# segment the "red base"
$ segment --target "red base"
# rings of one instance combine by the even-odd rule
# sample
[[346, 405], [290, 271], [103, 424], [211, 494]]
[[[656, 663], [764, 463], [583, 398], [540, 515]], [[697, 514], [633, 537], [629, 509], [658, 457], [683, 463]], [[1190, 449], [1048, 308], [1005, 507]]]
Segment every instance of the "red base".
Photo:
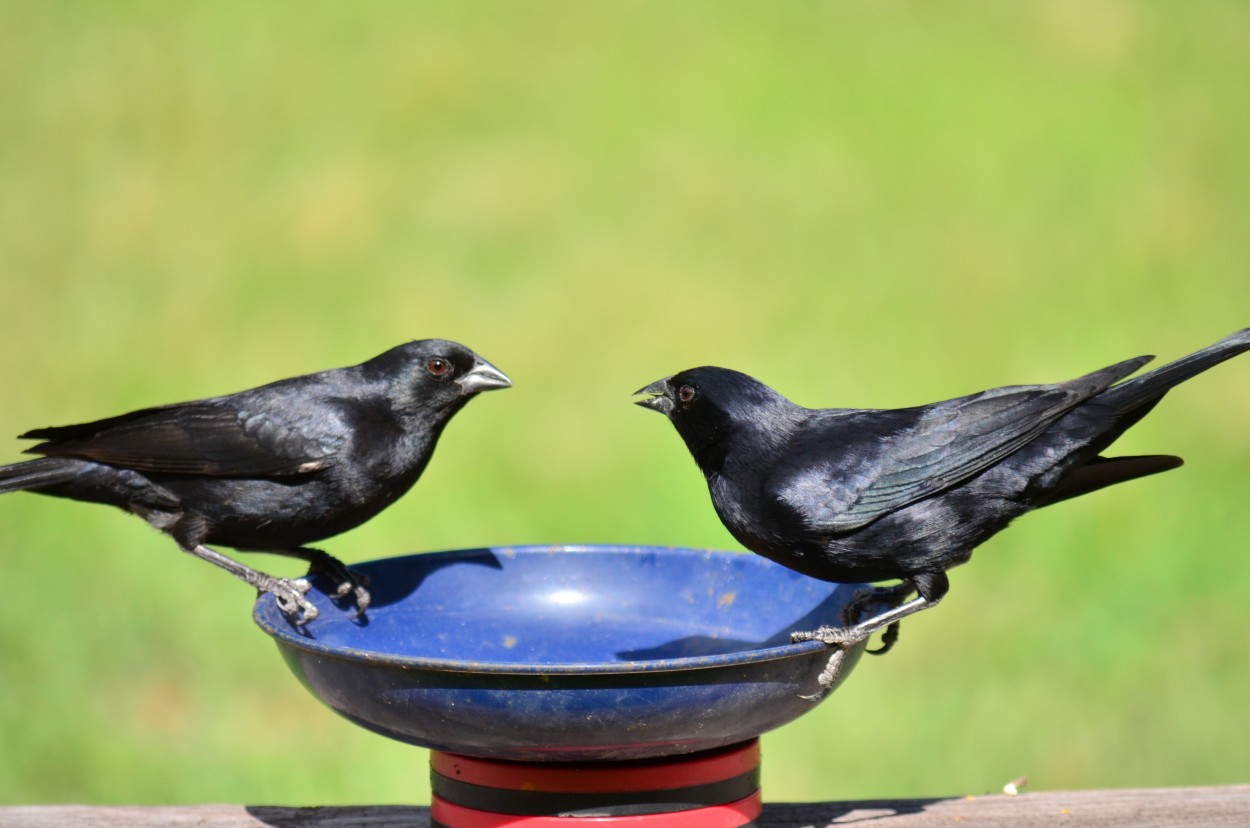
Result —
[[571, 820], [595, 826], [698, 828], [743, 828], [756, 825], [762, 809], [759, 785], [760, 756], [758, 738], [725, 749], [652, 760], [585, 763], [529, 763], [488, 760], [435, 751], [431, 755], [432, 802], [431, 815], [433, 828], [569, 828]]

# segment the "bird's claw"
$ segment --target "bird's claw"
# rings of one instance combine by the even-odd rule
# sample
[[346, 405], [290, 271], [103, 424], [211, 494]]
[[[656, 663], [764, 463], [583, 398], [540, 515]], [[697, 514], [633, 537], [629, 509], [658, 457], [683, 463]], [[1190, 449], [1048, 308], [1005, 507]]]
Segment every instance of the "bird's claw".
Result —
[[815, 630], [792, 632], [791, 637], [792, 642], [818, 641], [833, 649], [828, 661], [817, 679], [819, 689], [814, 694], [806, 695], [800, 694], [800, 698], [809, 701], [819, 701], [830, 692], [836, 684], [841, 673], [845, 658], [850, 649], [864, 642], [868, 637], [855, 627], [835, 627], [826, 625]]
[[[791, 634], [792, 643], [815, 640], [836, 649], [820, 678], [821, 688], [830, 688], [841, 669], [842, 658], [851, 648], [864, 643], [877, 631], [884, 630], [881, 647], [866, 651], [878, 655], [889, 651], [898, 640], [900, 620], [907, 616], [936, 605], [940, 598], [931, 600], [922, 596], [900, 604], [899, 600], [907, 595], [913, 587], [907, 582], [898, 586], [867, 591], [853, 599], [843, 611], [843, 626], [824, 626], [809, 632], [796, 632]], [[888, 609], [865, 620], [858, 618], [865, 608], [883, 600]]]
[[882, 636], [880, 646], [876, 648], [865, 650], [869, 655], [883, 655], [891, 650], [898, 640], [899, 636], [900, 623], [896, 621], [889, 624]]
[[267, 583], [260, 585], [261, 591], [273, 594], [280, 610], [291, 618], [292, 622], [301, 627], [317, 618], [320, 611], [305, 597], [311, 586], [306, 579], [284, 579], [270, 578]]
[[346, 570], [348, 577], [341, 582], [332, 597], [336, 601], [345, 599], [349, 595], [353, 596], [357, 607], [355, 617], [359, 618], [364, 614], [371, 601], [371, 595], [366, 588], [369, 582], [367, 576], [350, 570]]
[[[861, 624], [856, 625], [836, 626], [825, 625], [810, 631], [798, 631], [791, 634], [792, 644], [808, 641], [818, 641], [834, 649], [817, 680], [819, 689], [813, 695], [799, 695], [803, 700], [818, 701], [828, 694], [838, 682], [847, 653], [853, 648], [866, 642], [878, 628]], [[898, 640], [898, 621], [889, 624], [882, 638], [882, 645], [874, 650], [865, 650], [872, 654], [885, 654]], [[856, 609], [854, 618], [860, 613]], [[874, 597], [870, 592], [868, 597]]]
[[330, 597], [336, 601], [344, 600], [349, 596], [353, 597], [357, 608], [355, 615], [358, 618], [362, 616], [371, 602], [371, 595], [366, 588], [370, 583], [370, 579], [367, 575], [350, 569], [336, 558], [319, 550], [308, 550], [317, 554], [310, 558], [311, 571], [319, 572], [338, 584]]

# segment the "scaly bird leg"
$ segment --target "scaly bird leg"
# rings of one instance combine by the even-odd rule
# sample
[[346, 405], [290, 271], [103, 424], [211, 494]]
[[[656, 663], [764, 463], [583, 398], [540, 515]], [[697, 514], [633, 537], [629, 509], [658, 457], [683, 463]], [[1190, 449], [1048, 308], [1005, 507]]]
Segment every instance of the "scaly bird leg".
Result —
[[921, 596], [852, 626], [836, 627], [824, 626], [812, 631], [791, 633], [791, 641], [796, 642], [817, 640], [833, 648], [830, 658], [818, 679], [819, 690], [814, 694], [800, 696], [804, 699], [818, 701], [830, 692], [837, 683], [842, 670], [846, 654], [852, 648], [867, 640], [871, 635], [881, 629], [886, 628], [882, 646], [877, 652], [882, 653], [888, 650], [896, 640], [899, 621], [906, 616], [935, 605]]
[[[880, 607], [892, 609], [902, 604], [916, 589], [910, 581], [904, 581], [899, 584], [887, 587], [876, 587], [861, 592], [848, 603], [842, 614], [843, 625], [849, 627], [859, 624], [864, 616]], [[865, 651], [873, 655], [884, 655], [897, 643], [899, 636], [900, 622], [896, 620], [888, 624], [883, 635], [880, 647]]]
[[296, 624], [301, 626], [313, 620], [319, 615], [319, 610], [304, 596], [310, 587], [306, 581], [298, 580], [279, 579], [248, 567], [219, 552], [201, 544], [183, 550], [227, 571], [254, 587], [260, 592], [274, 594], [280, 609], [286, 614], [291, 616]]
[[792, 633], [791, 640], [795, 642], [814, 640], [818, 640], [828, 645], [848, 649], [865, 641], [874, 633], [884, 628], [895, 627], [901, 619], [920, 611], [936, 605], [939, 601], [931, 601], [921, 596], [856, 624], [842, 627], [823, 626], [813, 631]]
[[877, 654], [881, 654], [889, 650], [897, 640], [900, 620], [910, 615], [937, 605], [948, 591], [949, 583], [944, 573], [918, 575], [894, 587], [873, 590], [855, 598], [850, 602], [844, 615], [859, 614], [863, 608], [879, 601], [894, 602], [915, 590], [921, 593], [918, 597], [872, 616], [865, 620], [839, 627], [823, 626], [813, 631], [791, 633], [792, 642], [816, 640], [836, 649], [818, 680], [821, 689], [815, 695], [802, 697], [808, 699], [821, 699], [836, 684], [846, 652], [865, 641], [876, 632], [884, 628], [886, 632]]

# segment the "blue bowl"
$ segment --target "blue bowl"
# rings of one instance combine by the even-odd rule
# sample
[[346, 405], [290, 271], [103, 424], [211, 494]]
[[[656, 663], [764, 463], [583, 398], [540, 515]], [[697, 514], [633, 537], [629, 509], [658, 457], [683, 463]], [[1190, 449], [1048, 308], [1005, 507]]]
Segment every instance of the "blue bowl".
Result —
[[[749, 739], [792, 720], [817, 705], [818, 679], [830, 655], [821, 642], [790, 643], [790, 632], [840, 623], [841, 610], [858, 587], [817, 581], [751, 554], [651, 547], [544, 546], [491, 548], [411, 555], [353, 566], [370, 577], [373, 603], [359, 620], [326, 596], [327, 581], [315, 577], [309, 595], [321, 615], [303, 628], [290, 623], [269, 593], [257, 599], [254, 621], [273, 638], [291, 670], [317, 698], [344, 717], [382, 735], [428, 748], [494, 759], [530, 761], [590, 761], [658, 757], [719, 747]], [[843, 678], [863, 652], [862, 645], [846, 654]]]

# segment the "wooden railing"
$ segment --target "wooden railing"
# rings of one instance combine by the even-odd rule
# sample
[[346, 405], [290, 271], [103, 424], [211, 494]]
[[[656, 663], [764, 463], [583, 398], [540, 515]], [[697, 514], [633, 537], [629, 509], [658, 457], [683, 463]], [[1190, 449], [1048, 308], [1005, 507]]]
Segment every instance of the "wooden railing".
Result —
[[[1036, 792], [1012, 796], [998, 795], [900, 800], [834, 802], [796, 804], [766, 803], [759, 828], [833, 828], [848, 824], [861, 824], [875, 828], [928, 828], [932, 826], [1009, 826], [1017, 828], [1048, 826], [1173, 826], [1191, 828], [1202, 826], [1250, 826], [1250, 785], [1208, 787]], [[191, 828], [430, 828], [429, 809], [423, 806], [296, 807], [224, 805], [138, 806], [37, 805], [0, 807], [0, 828]], [[570, 828], [575, 828], [577, 819], [569, 819]]]

